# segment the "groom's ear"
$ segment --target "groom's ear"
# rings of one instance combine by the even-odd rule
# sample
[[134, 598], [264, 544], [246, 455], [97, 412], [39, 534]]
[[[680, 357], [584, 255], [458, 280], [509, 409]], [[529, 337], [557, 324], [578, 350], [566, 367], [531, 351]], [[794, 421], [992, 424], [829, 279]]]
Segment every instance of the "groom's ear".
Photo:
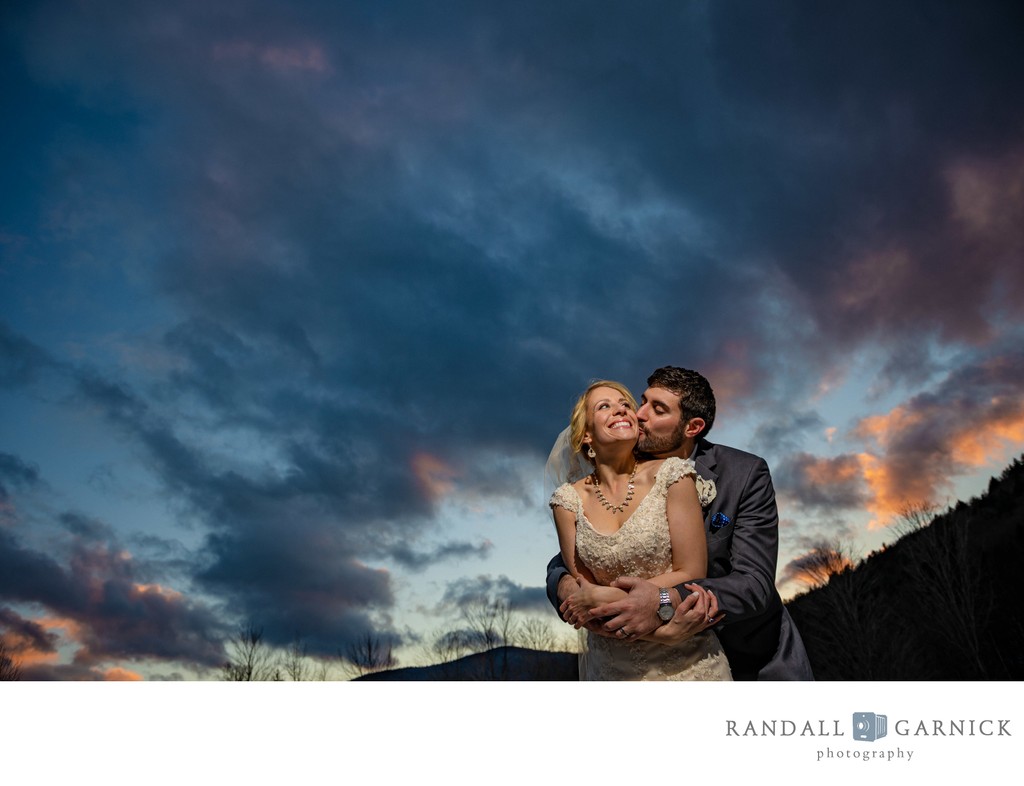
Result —
[[704, 419], [699, 417], [694, 417], [687, 421], [684, 431], [685, 436], [689, 438], [695, 438], [705, 430], [706, 423]]

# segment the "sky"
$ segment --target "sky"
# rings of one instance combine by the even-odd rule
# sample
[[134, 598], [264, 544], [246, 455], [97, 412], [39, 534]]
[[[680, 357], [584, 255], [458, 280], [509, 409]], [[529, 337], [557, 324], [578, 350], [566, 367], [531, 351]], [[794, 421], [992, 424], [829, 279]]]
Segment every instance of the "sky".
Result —
[[0, 12], [0, 173], [0, 631], [31, 679], [211, 679], [225, 658], [224, 640], [250, 622], [276, 647], [300, 638], [311, 655], [333, 657], [369, 633], [393, 642], [400, 665], [416, 665], [438, 633], [459, 626], [461, 610], [481, 598], [506, 600], [520, 613], [560, 624], [543, 596], [544, 564], [558, 549], [543, 486], [544, 461], [578, 394], [594, 378], [618, 379], [640, 394], [650, 371], [666, 364], [698, 369], [712, 382], [720, 406], [710, 439], [763, 455], [771, 467], [780, 509], [779, 589], [787, 596], [801, 589], [801, 559], [820, 543], [844, 541], [859, 557], [895, 539], [889, 527], [908, 504], [941, 506], [979, 494], [1024, 447], [1024, 59], [1021, 6], [1010, 2], [445, 2], [82, 2], [6, 2]]

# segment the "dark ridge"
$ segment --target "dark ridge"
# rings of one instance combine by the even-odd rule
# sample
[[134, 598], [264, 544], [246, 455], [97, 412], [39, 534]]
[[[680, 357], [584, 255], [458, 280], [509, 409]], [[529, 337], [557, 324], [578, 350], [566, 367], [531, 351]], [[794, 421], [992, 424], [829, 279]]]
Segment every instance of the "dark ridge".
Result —
[[992, 478], [985, 494], [957, 505], [915, 528], [886, 549], [872, 554], [855, 567], [832, 576], [827, 585], [792, 599], [787, 606], [802, 635], [817, 680], [1024, 680], [1024, 618], [1019, 601], [1024, 595], [1024, 464], [1019, 457], [998, 477]]
[[[1024, 595], [1024, 455], [991, 480], [987, 492], [926, 521], [919, 521], [898, 541], [830, 579], [826, 585], [792, 599], [787, 606], [801, 633], [817, 680], [1024, 680], [1024, 618], [1019, 601]], [[377, 672], [360, 678], [366, 680], [578, 680], [577, 655], [538, 651], [515, 647], [501, 647], [442, 664]]]

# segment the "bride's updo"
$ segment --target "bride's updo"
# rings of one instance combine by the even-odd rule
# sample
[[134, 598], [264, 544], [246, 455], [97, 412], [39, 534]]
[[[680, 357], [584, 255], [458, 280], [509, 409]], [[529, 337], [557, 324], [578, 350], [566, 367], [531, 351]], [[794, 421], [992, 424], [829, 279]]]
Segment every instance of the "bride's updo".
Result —
[[599, 380], [591, 383], [588, 387], [579, 397], [573, 408], [570, 420], [570, 445], [575, 453], [586, 453], [583, 449], [583, 441], [587, 426], [587, 404], [590, 393], [595, 389], [601, 387], [609, 387], [615, 389], [627, 399], [635, 412], [637, 406], [636, 401], [629, 389], [619, 382], [608, 380]]

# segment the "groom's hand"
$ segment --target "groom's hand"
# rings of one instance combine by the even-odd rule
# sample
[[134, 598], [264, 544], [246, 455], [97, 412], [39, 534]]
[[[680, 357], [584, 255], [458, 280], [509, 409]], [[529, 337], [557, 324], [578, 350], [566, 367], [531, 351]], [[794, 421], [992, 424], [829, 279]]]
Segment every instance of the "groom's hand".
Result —
[[592, 617], [607, 618], [603, 625], [603, 635], [614, 636], [619, 629], [624, 629], [632, 637], [640, 637], [649, 634], [661, 625], [657, 613], [659, 602], [659, 588], [649, 581], [633, 577], [619, 577], [611, 585], [629, 592], [626, 598], [593, 608]]
[[667, 645], [677, 644], [705, 630], [720, 621], [725, 615], [719, 612], [718, 603], [714, 593], [695, 584], [686, 584], [686, 588], [691, 591], [676, 608], [672, 619], [654, 631], [648, 639]]

